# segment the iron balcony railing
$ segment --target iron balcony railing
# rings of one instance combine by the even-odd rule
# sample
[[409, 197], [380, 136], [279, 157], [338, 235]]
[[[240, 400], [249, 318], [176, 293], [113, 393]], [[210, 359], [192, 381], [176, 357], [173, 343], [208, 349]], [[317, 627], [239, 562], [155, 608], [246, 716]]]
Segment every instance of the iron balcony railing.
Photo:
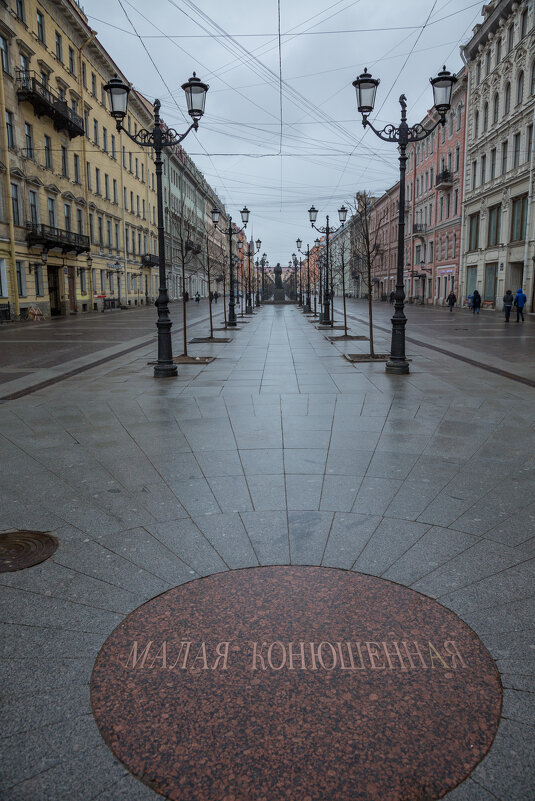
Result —
[[61, 248], [64, 253], [74, 251], [80, 253], [90, 250], [90, 240], [88, 236], [40, 223], [31, 222], [27, 222], [26, 227], [28, 238], [28, 243], [30, 246], [41, 245], [45, 251], [57, 248]]
[[436, 178], [436, 189], [441, 187], [445, 188], [451, 186], [453, 182], [453, 176], [450, 170], [444, 170], [438, 174]]
[[425, 223], [414, 223], [413, 226], [413, 233], [425, 233], [427, 227]]
[[83, 118], [67, 105], [66, 101], [59, 98], [48, 85], [42, 82], [34, 71], [17, 70], [17, 94], [20, 101], [26, 101], [31, 103], [37, 116], [45, 115], [51, 118], [57, 131], [66, 130], [70, 138], [76, 137], [84, 134]]

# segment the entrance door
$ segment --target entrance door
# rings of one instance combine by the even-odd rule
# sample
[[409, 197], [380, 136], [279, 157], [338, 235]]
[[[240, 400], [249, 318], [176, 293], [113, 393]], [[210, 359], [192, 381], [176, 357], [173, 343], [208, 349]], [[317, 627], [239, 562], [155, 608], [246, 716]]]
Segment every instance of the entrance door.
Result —
[[58, 267], [53, 267], [49, 266], [47, 269], [50, 310], [51, 316], [57, 316], [61, 314], [60, 291], [59, 282]]
[[466, 282], [466, 298], [469, 298], [473, 293], [476, 288], [477, 284], [477, 267], [475, 266], [467, 267]]
[[510, 266], [510, 282], [511, 286], [505, 287], [511, 289], [514, 295], [518, 289], [523, 287], [523, 262], [513, 262]]
[[496, 297], [497, 267], [497, 263], [490, 263], [485, 265], [484, 301], [495, 303]]
[[69, 310], [71, 314], [76, 313], [77, 309], [76, 301], [75, 288], [75, 278], [74, 267], [68, 267], [68, 281], [69, 303]]

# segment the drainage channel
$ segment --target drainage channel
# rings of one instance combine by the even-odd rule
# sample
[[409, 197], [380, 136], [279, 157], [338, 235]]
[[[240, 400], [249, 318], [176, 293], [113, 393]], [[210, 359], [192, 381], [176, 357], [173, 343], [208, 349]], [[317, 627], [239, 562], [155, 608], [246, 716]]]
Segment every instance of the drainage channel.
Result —
[[[25, 388], [6, 395], [0, 396], [0, 402], [14, 400], [28, 395], [48, 387], [86, 371], [154, 343], [154, 336], [152, 338], [133, 346], [124, 349], [110, 356], [98, 359], [87, 364], [70, 370], [46, 380]], [[209, 320], [209, 316], [191, 323], [192, 327], [197, 324], [201, 324]], [[176, 333], [183, 331], [183, 326], [176, 328]]]
[[[406, 337], [406, 341], [421, 347], [426, 348], [479, 368], [486, 371], [535, 388], [535, 380], [524, 377], [478, 361], [432, 344], [410, 337]], [[347, 316], [358, 322], [368, 325], [368, 320], [363, 318], [358, 317], [354, 314], [347, 312]], [[374, 323], [374, 328], [386, 333], [390, 333], [391, 329], [385, 327]], [[337, 313], [343, 312], [340, 308], [336, 308]]]

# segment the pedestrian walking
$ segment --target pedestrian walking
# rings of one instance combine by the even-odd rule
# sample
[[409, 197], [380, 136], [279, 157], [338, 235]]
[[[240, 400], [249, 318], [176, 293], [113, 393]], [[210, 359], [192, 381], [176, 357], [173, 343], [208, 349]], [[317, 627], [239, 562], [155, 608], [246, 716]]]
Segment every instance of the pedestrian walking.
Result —
[[209, 299], [210, 305], [213, 302], [214, 296], [212, 291], [210, 291], [209, 294]]
[[473, 293], [471, 303], [472, 310], [475, 315], [475, 313], [479, 314], [481, 305], [481, 298], [480, 294], [476, 288]]
[[217, 291], [214, 294], [214, 302], [217, 303], [219, 295]]
[[453, 310], [453, 308], [457, 301], [457, 299], [455, 294], [452, 289], [447, 298], [447, 302], [449, 306], [450, 314]]
[[200, 299], [200, 295], [198, 291], [195, 294], [195, 302], [198, 303], [199, 303]]
[[390, 304], [393, 304], [395, 300], [395, 292], [393, 289], [390, 294], [390, 298], [389, 300]]
[[187, 302], [189, 301], [189, 295], [188, 291], [186, 291], [183, 293], [184, 301]]
[[509, 322], [510, 315], [513, 304], [514, 298], [511, 290], [507, 290], [503, 298], [503, 307], [505, 315], [505, 323]]
[[524, 315], [523, 310], [527, 300], [525, 293], [519, 288], [515, 296], [514, 300], [514, 304], [517, 310], [516, 321], [518, 323], [521, 317], [523, 323], [524, 321]]

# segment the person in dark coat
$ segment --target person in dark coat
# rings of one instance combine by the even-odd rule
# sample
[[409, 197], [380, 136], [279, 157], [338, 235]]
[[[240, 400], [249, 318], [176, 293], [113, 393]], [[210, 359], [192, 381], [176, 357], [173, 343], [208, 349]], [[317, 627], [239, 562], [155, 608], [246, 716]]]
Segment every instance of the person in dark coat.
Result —
[[198, 303], [199, 303], [200, 299], [200, 295], [198, 291], [195, 294], [195, 302]]
[[189, 301], [189, 295], [188, 291], [185, 291], [183, 295], [185, 303]]
[[454, 306], [457, 301], [456, 295], [455, 294], [452, 289], [447, 298], [447, 304], [448, 302], [450, 312], [452, 312]]
[[514, 300], [514, 304], [516, 307], [517, 312], [516, 321], [518, 323], [521, 317], [523, 323], [524, 321], [524, 315], [523, 310], [527, 300], [525, 293], [519, 288], [515, 296]]
[[511, 290], [507, 290], [503, 298], [503, 307], [505, 315], [505, 322], [509, 322], [510, 315], [513, 304], [514, 299]]
[[395, 300], [395, 292], [393, 289], [390, 294], [390, 304], [393, 304]]
[[475, 315], [475, 313], [479, 314], [481, 305], [481, 296], [477, 289], [473, 291], [472, 300], [472, 310]]

